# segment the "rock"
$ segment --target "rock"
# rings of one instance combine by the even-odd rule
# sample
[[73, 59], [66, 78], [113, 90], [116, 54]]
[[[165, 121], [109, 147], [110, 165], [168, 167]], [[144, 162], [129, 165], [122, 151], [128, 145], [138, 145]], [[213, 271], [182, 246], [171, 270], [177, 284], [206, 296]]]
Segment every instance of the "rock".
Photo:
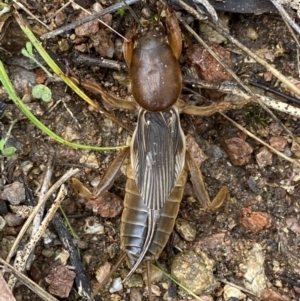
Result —
[[100, 282], [100, 285], [109, 274], [111, 270], [111, 264], [108, 262], [106, 262], [96, 270], [96, 278], [99, 284]]
[[48, 291], [52, 294], [60, 297], [61, 298], [66, 298], [68, 297], [73, 285], [73, 282], [76, 276], [75, 272], [68, 269], [64, 266], [60, 265], [52, 268], [50, 273], [45, 277], [45, 281], [49, 284]]
[[103, 234], [104, 232], [104, 226], [102, 224], [98, 223], [95, 217], [90, 217], [85, 220], [86, 223], [84, 227], [84, 232], [87, 234], [92, 234], [94, 235], [99, 234]]
[[4, 228], [6, 224], [6, 222], [4, 218], [0, 215], [0, 230], [1, 232]]
[[197, 254], [193, 251], [189, 250], [181, 253], [176, 256], [173, 261], [171, 269], [171, 275], [176, 279], [184, 286], [188, 289], [195, 293], [200, 295], [204, 293], [208, 293], [212, 291], [216, 287], [216, 283], [213, 274], [213, 268], [214, 262], [208, 258], [206, 254], [200, 251]]
[[248, 27], [246, 31], [246, 34], [249, 39], [253, 40], [257, 40], [258, 36], [258, 34], [256, 30], [252, 27]]
[[261, 296], [261, 298], [265, 301], [291, 301], [291, 298], [288, 297], [279, 293], [274, 287], [270, 288], [266, 288], [262, 291]]
[[[75, 28], [75, 34], [78, 36], [83, 37], [90, 36], [96, 34], [99, 29], [99, 22], [98, 20], [94, 20], [90, 22], [88, 22]], [[78, 15], [77, 20], [83, 19], [89, 15], [87, 12], [81, 11], [82, 12]]]
[[299, 220], [295, 217], [288, 217], [287, 219], [286, 217], [286, 222], [287, 228], [297, 234], [300, 234], [300, 227]]
[[[212, 82], [220, 82], [227, 81], [231, 80], [231, 76], [225, 70], [212, 56], [202, 45], [198, 44], [192, 44], [187, 51], [187, 60], [190, 65], [195, 66], [198, 73], [199, 79], [206, 80]], [[212, 49], [222, 60], [230, 69], [232, 65], [230, 55], [230, 51], [229, 51], [216, 43], [209, 43], [209, 45]]]
[[12, 213], [8, 212], [4, 217], [5, 221], [6, 221], [8, 226], [11, 227], [19, 226], [23, 224], [24, 220], [24, 218], [23, 218], [19, 215]]
[[60, 263], [65, 266], [66, 265], [70, 255], [68, 251], [64, 249], [61, 249], [57, 254], [55, 258], [55, 260], [60, 260]]
[[233, 299], [230, 298], [235, 298], [237, 300], [242, 300], [246, 298], [246, 295], [244, 294], [238, 289], [234, 287], [227, 284], [224, 286], [224, 290], [223, 294], [225, 301], [229, 301]]
[[142, 295], [139, 289], [135, 288], [132, 288], [130, 291], [130, 300], [133, 301], [142, 301]]
[[109, 290], [110, 293], [113, 293], [119, 291], [123, 289], [123, 285], [122, 282], [121, 277], [117, 277], [119, 278], [115, 278], [113, 281], [112, 285]]
[[196, 229], [189, 224], [189, 222], [182, 218], [177, 218], [175, 224], [175, 228], [176, 230], [184, 240], [191, 242], [195, 240], [196, 234]]
[[200, 167], [203, 162], [207, 159], [207, 157], [197, 143], [193, 137], [189, 134], [186, 137], [186, 146], [189, 151], [199, 167]]
[[116, 217], [118, 215], [122, 212], [123, 208], [123, 200], [114, 194], [109, 192], [105, 192], [95, 199], [91, 200], [89, 200], [86, 204], [86, 206], [91, 209], [96, 213], [101, 215], [101, 217], [110, 218]]
[[271, 217], [268, 213], [264, 212], [255, 212], [250, 208], [246, 207], [241, 209], [241, 217], [240, 222], [245, 228], [247, 230], [253, 233], [257, 233], [266, 228], [270, 228], [272, 221]]
[[282, 133], [283, 129], [279, 124], [275, 122], [271, 122], [269, 126], [270, 135], [274, 136], [278, 136]]
[[243, 268], [244, 273], [243, 280], [244, 285], [246, 289], [250, 290], [254, 295], [259, 296], [261, 295], [263, 289], [265, 289], [267, 285], [267, 278], [265, 274], [264, 268], [264, 264], [265, 256], [261, 245], [256, 243], [255, 243], [249, 253], [245, 261]]
[[272, 153], [265, 147], [261, 147], [258, 154], [256, 155], [256, 159], [259, 166], [260, 168], [264, 167], [268, 165], [272, 165]]
[[251, 157], [251, 152], [252, 154], [253, 150], [249, 143], [248, 143], [244, 140], [238, 137], [232, 137], [234, 138], [229, 138], [224, 140], [224, 146], [231, 162], [233, 165], [240, 166], [246, 165], [249, 161]]
[[14, 183], [4, 186], [3, 192], [2, 194], [2, 198], [8, 201], [9, 201], [10, 204], [14, 205], [18, 205], [24, 202], [25, 200], [25, 191], [24, 184], [19, 182], [14, 182]]
[[284, 151], [287, 144], [287, 140], [286, 138], [281, 136], [276, 136], [278, 137], [271, 137], [269, 141], [271, 146], [277, 150], [282, 152]]
[[137, 287], [142, 288], [144, 285], [142, 277], [140, 274], [135, 273], [133, 274], [125, 281], [126, 287], [132, 288], [133, 287]]

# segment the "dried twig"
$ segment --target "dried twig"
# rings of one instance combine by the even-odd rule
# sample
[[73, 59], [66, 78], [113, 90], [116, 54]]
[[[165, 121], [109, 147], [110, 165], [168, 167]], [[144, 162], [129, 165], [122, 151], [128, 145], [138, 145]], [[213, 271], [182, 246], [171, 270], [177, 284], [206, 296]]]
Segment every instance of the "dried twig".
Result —
[[[215, 22], [218, 20], [218, 16], [214, 8], [209, 2], [208, 0], [193, 0], [194, 3], [198, 3], [204, 6], [211, 17]], [[199, 10], [198, 4], [197, 6], [196, 4], [196, 8]]]
[[106, 68], [119, 71], [128, 71], [128, 67], [125, 63], [114, 60], [101, 58], [97, 57], [91, 57], [90, 55], [80, 54], [82, 53], [77, 53], [73, 55], [72, 56], [72, 62], [76, 64], [77, 65], [81, 65], [81, 64], [86, 66], [89, 65], [94, 66], [98, 66], [104, 68]]
[[299, 34], [300, 34], [300, 28], [298, 24], [290, 17], [282, 5], [282, 1], [280, 0], [270, 0], [277, 9], [280, 14], [284, 20], [288, 22], [291, 27], [293, 27], [295, 31]]
[[246, 47], [241, 43], [224, 30], [214, 24], [210, 22], [208, 22], [216, 31], [225, 37], [232, 43], [234, 44], [242, 50], [248, 55], [264, 67], [266, 68], [266, 70], [273, 74], [276, 77], [283, 83], [292, 91], [299, 97], [300, 97], [300, 89], [286, 77], [274, 67], [268, 63], [263, 59], [254, 53], [248, 48]]
[[92, 295], [92, 290], [87, 276], [86, 276], [82, 262], [75, 245], [66, 225], [65, 224], [62, 218], [57, 211], [53, 218], [52, 223], [55, 228], [58, 235], [62, 243], [64, 248], [68, 251], [70, 255], [69, 259], [71, 264], [74, 268], [76, 275], [75, 281], [77, 286], [78, 294], [85, 299], [90, 299], [91, 293]]
[[[128, 42], [128, 40], [122, 35], [110, 26], [104, 22], [99, 18], [98, 17], [98, 21], [106, 27], [110, 29], [110, 30], [116, 34], [124, 40]], [[75, 4], [77, 6], [82, 10], [90, 15], [91, 15], [93, 14], [89, 11], [85, 9], [77, 3], [76, 3], [72, 0], [70, 1]]]
[[48, 39], [55, 36], [75, 28], [81, 25], [94, 20], [109, 13], [112, 13], [122, 8], [127, 5], [131, 5], [135, 3], [141, 1], [139, 0], [127, 0], [126, 3], [122, 2], [116, 4], [109, 7], [105, 9], [100, 12], [94, 14], [82, 19], [66, 25], [59, 28], [43, 35], [39, 38], [44, 39]]
[[[40, 193], [38, 204], [40, 201], [45, 195], [49, 188], [49, 184], [51, 181], [51, 179], [53, 171], [53, 160], [54, 158], [52, 154], [50, 154], [46, 167], [46, 171], [44, 177], [43, 182]], [[44, 213], [45, 202], [40, 208], [33, 221], [33, 226], [31, 235], [31, 239], [33, 239], [36, 234], [37, 233], [41, 223]], [[28, 260], [26, 265], [26, 269], [29, 270], [31, 265], [31, 261], [33, 253], [32, 253]]]
[[40, 20], [33, 14], [21, 3], [19, 1], [13, 0], [14, 3], [22, 9], [29, 15], [34, 19], [45, 27], [49, 30], [51, 30], [51, 28]]
[[24, 224], [17, 237], [6, 259], [8, 263], [9, 262], [14, 254], [15, 254], [17, 248], [23, 236], [27, 230], [33, 220], [35, 216], [38, 212], [40, 208], [56, 190], [66, 181], [80, 171], [81, 170], [77, 168], [75, 169], [71, 169], [62, 176], [48, 191], [45, 195], [43, 199], [41, 199], [39, 203], [34, 209]]
[[221, 283], [227, 284], [238, 289], [243, 292], [244, 292], [248, 294], [253, 298], [254, 297], [257, 301], [261, 300], [250, 291], [243, 287], [235, 284], [224, 279], [218, 279], [218, 281], [223, 282]]
[[288, 161], [300, 167], [300, 162], [287, 156], [283, 153], [277, 150], [250, 132], [237, 123], [233, 120], [223, 113], [218, 113], [228, 120], [233, 124], [240, 130], [245, 133], [250, 137], [257, 141], [268, 148], [269, 149], [274, 153], [280, 157], [281, 157], [287, 161]]
[[[218, 62], [219, 64], [223, 66], [228, 73], [237, 81], [240, 86], [244, 88], [253, 100], [256, 100], [261, 107], [266, 111], [267, 111], [272, 118], [278, 123], [279, 123], [284, 130], [296, 141], [297, 141], [297, 137], [295, 137], [293, 133], [280, 121], [277, 117], [260, 99], [260, 97], [256, 97], [256, 95], [251, 91], [249, 87], [245, 85], [233, 71], [216, 55], [213, 51], [199, 36], [180, 16], [177, 16], [180, 21], [185, 27], [197, 40]], [[297, 91], [298, 89], [300, 94], [300, 90], [285, 77], [280, 73], [281, 76], [287, 81], [294, 86]], [[276, 69], [268, 64], [262, 59], [259, 59], [269, 66], [273, 71], [273, 69], [278, 73], [280, 72], [276, 70]], [[216, 26], [213, 26], [211, 23], [211, 27], [212, 25], [216, 31], [217, 30]], [[250, 52], [255, 56], [257, 56], [253, 53], [247, 48], [249, 52]], [[176, 0], [181, 4], [182, 0]], [[222, 33], [225, 34], [225, 31], [224, 31], [220, 29]], [[230, 35], [226, 33], [226, 37], [228, 36], [232, 37]], [[243, 45], [238, 42], [240, 45]], [[245, 48], [247, 47], [242, 46]]]
[[[14, 264], [15, 268], [19, 271], [23, 271], [25, 268], [26, 263], [28, 258], [33, 250], [37, 242], [38, 242], [42, 235], [45, 231], [53, 217], [67, 193], [67, 189], [66, 189], [64, 184], [62, 184], [60, 188], [59, 192], [56, 198], [44, 219], [35, 235], [31, 237], [30, 241], [28, 243], [24, 248], [24, 249], [18, 252], [17, 253]], [[11, 289], [13, 289], [17, 279], [14, 275], [11, 275], [9, 279], [8, 284]]]
[[[189, 77], [185, 77], [184, 82], [191, 84], [195, 87], [217, 90], [224, 93], [231, 93], [234, 95], [239, 97], [244, 100], [247, 99], [251, 100], [252, 98], [258, 99], [267, 106], [278, 111], [300, 118], [300, 108], [293, 106], [281, 101], [273, 99], [267, 96], [257, 94], [253, 94], [254, 96], [248, 94], [238, 87], [236, 83], [232, 82], [212, 83]], [[237, 104], [238, 106], [238, 101]]]

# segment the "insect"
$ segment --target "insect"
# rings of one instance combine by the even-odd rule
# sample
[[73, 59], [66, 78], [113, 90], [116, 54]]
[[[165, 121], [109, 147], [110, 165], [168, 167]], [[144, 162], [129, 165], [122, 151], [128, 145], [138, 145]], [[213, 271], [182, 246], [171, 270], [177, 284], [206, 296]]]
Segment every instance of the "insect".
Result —
[[[130, 70], [129, 74], [134, 102], [115, 97], [94, 83], [86, 82], [81, 84], [86, 88], [100, 94], [105, 101], [117, 107], [138, 111], [137, 125], [133, 135], [130, 147], [120, 152], [108, 169], [92, 197], [96, 197], [111, 187], [118, 172], [126, 158], [130, 156], [130, 162], [127, 167], [127, 175], [126, 192], [120, 232], [121, 242], [121, 248], [129, 259], [132, 268], [126, 278], [130, 276], [143, 261], [147, 261], [148, 271], [149, 300], [151, 297], [149, 263], [157, 259], [165, 246], [173, 229], [187, 179], [188, 172], [190, 172], [195, 195], [205, 209], [212, 210], [220, 206], [229, 193], [227, 186], [222, 186], [212, 203], [206, 190], [201, 172], [192, 156], [186, 148], [185, 137], [180, 122], [179, 114], [183, 113], [206, 116], [230, 108], [230, 104], [226, 102], [205, 107], [189, 106], [179, 99], [182, 85], [181, 72], [178, 60], [181, 54], [182, 46], [181, 33], [177, 18], [170, 7], [166, 5], [166, 29], [161, 23], [155, 24], [151, 23], [133, 29], [127, 36], [128, 41], [124, 42], [123, 48], [125, 60]], [[90, 192], [83, 189], [77, 181], [73, 181], [73, 188], [84, 196], [91, 197]]]

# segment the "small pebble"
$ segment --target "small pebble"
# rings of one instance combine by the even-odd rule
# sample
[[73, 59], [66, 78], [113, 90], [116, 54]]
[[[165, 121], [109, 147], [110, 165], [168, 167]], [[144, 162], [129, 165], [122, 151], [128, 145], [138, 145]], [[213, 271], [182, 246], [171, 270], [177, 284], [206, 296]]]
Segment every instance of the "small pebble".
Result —
[[103, 234], [104, 232], [104, 226], [96, 221], [94, 217], [89, 217], [91, 218], [87, 218], [85, 222], [87, 222], [86, 223], [84, 227], [84, 232], [87, 234], [92, 234], [94, 235], [99, 234]]
[[142, 301], [142, 295], [139, 289], [135, 288], [132, 288], [130, 291], [130, 301]]
[[225, 301], [229, 301], [234, 300], [231, 298], [235, 298], [238, 301], [238, 300], [242, 300], [246, 298], [246, 295], [244, 294], [238, 289], [234, 287], [227, 284], [224, 286], [224, 290], [223, 294]]
[[238, 137], [232, 137], [234, 138], [225, 139], [224, 142], [224, 146], [227, 153], [232, 164], [238, 166], [242, 166], [247, 164], [250, 160], [253, 149], [246, 141]]
[[262, 168], [268, 165], [272, 165], [273, 159], [272, 161], [273, 156], [271, 152], [265, 147], [262, 147], [256, 155], [257, 164], [258, 164], [260, 168]]
[[61, 264], [65, 266], [66, 265], [70, 255], [68, 251], [64, 249], [60, 250], [60, 251], [55, 258], [55, 260], [58, 260], [59, 259], [61, 263]]
[[270, 215], [268, 213], [264, 212], [256, 212], [251, 210], [253, 209], [246, 207], [241, 209], [241, 217], [240, 222], [244, 227], [246, 230], [252, 233], [258, 233], [264, 229], [269, 228], [270, 228], [272, 223], [272, 219]]
[[16, 214], [12, 213], [8, 212], [10, 213], [7, 213], [4, 217], [5, 221], [6, 221], [8, 226], [11, 227], [19, 226], [23, 224], [24, 220], [25, 219], [20, 216]]
[[111, 268], [111, 264], [108, 262], [106, 262], [96, 270], [96, 278], [98, 282], [98, 283], [102, 283], [103, 281], [107, 276], [110, 272]]
[[42, 251], [42, 255], [47, 258], [49, 258], [53, 256], [54, 254], [54, 252], [52, 248], [48, 249], [43, 249]]
[[67, 298], [69, 295], [73, 286], [73, 283], [76, 276], [75, 272], [68, 269], [65, 266], [61, 265], [59, 266], [52, 267], [52, 268], [49, 274], [45, 277], [45, 281], [49, 284], [48, 291], [52, 294], [60, 297], [61, 298]]
[[116, 217], [118, 215], [122, 212], [123, 208], [123, 200], [114, 194], [106, 191], [107, 192], [102, 193], [98, 198], [87, 202], [86, 204], [87, 208], [89, 208], [93, 210], [96, 214], [100, 214], [101, 217], [110, 218]]
[[4, 218], [0, 215], [0, 231], [3, 230], [6, 224], [6, 222]]
[[187, 288], [192, 291], [196, 294], [202, 294], [211, 292], [216, 287], [216, 283], [213, 274], [213, 268], [214, 264], [212, 260], [209, 259], [205, 253], [200, 251], [197, 253], [191, 250], [189, 250], [181, 253], [176, 256], [173, 261], [171, 269], [171, 275]]
[[19, 182], [15, 182], [11, 184], [5, 186], [3, 190], [2, 196], [4, 196], [6, 200], [8, 200], [10, 204], [14, 205], [18, 205], [24, 202], [25, 200], [25, 191], [24, 184]]
[[246, 33], [247, 37], [251, 39], [252, 40], [257, 40], [258, 36], [258, 35], [257, 31], [253, 28], [252, 27], [248, 27], [246, 31]]
[[267, 278], [265, 274], [264, 267], [265, 256], [263, 249], [261, 245], [257, 243], [255, 243], [249, 253], [245, 261], [244, 266], [244, 272], [245, 270], [244, 277], [243, 283], [244, 283], [246, 289], [250, 290], [254, 295], [259, 296], [261, 295], [263, 289], [267, 288]]
[[182, 218], [178, 218], [176, 219], [175, 228], [176, 230], [180, 235], [183, 239], [190, 242], [195, 240], [196, 234], [196, 228], [191, 225], [190, 225], [188, 221]]
[[117, 277], [119, 278], [115, 278], [113, 281], [112, 285], [109, 290], [110, 293], [113, 293], [119, 291], [123, 289], [123, 285], [122, 282], [121, 277]]
[[142, 288], [144, 285], [142, 277], [140, 274], [135, 273], [132, 275], [125, 281], [126, 287], [132, 288], [133, 287], [137, 287]]

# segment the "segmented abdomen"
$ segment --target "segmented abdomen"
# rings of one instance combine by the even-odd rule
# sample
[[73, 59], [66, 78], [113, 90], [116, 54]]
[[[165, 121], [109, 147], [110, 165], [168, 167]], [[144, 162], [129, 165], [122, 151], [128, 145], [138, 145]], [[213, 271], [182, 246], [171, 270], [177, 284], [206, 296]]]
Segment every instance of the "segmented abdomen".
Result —
[[[142, 251], [147, 231], [147, 218], [148, 212], [143, 200], [138, 191], [133, 170], [132, 171], [131, 164], [128, 164], [127, 171], [126, 193], [124, 201], [124, 208], [121, 220], [121, 249], [128, 253], [131, 264], [134, 264]], [[155, 233], [147, 253], [144, 259], [147, 260], [156, 260], [159, 256], [166, 244], [173, 229], [182, 198], [183, 192], [187, 179], [187, 168], [185, 166], [178, 179], [175, 187], [166, 201], [164, 206], [160, 211], [160, 216], [156, 225]]]

